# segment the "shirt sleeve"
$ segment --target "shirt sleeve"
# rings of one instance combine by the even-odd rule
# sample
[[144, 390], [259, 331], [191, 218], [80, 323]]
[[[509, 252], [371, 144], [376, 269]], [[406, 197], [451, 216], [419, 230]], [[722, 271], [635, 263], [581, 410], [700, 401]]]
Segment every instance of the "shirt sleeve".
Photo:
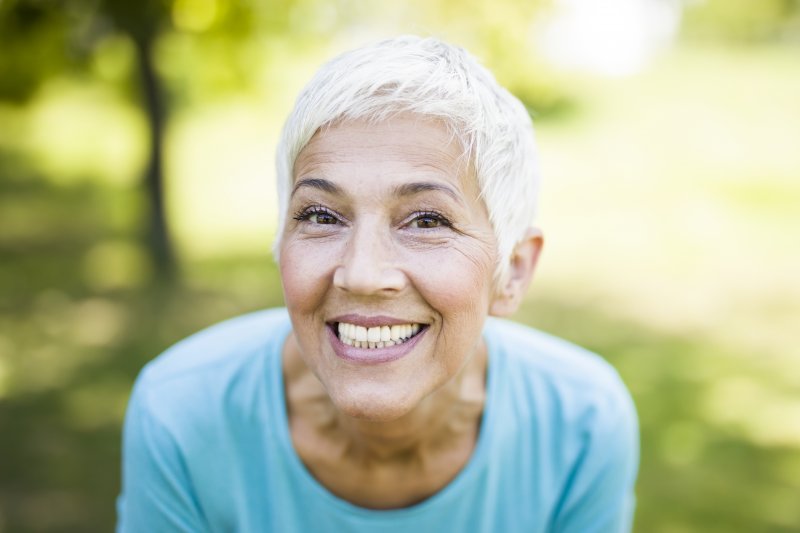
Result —
[[639, 443], [638, 422], [634, 404], [624, 387], [621, 392], [597, 407], [593, 414], [581, 451], [570, 473], [555, 514], [551, 531], [559, 533], [622, 533], [631, 531], [635, 502], [634, 487], [639, 461]]
[[198, 532], [207, 531], [202, 514], [192, 489], [189, 476], [179, 447], [172, 434], [157, 418], [152, 409], [148, 408], [146, 390], [139, 384], [135, 388], [128, 407], [123, 433], [122, 490], [117, 502], [118, 518], [116, 532], [123, 533]]

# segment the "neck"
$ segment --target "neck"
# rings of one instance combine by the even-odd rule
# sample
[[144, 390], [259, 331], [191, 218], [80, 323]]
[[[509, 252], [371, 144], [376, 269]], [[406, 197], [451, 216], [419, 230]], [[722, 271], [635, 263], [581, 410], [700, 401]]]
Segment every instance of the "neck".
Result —
[[485, 397], [485, 380], [487, 361], [487, 351], [482, 341], [477, 351], [456, 376], [425, 399], [411, 411], [394, 420], [376, 421], [354, 418], [343, 413], [332, 403], [324, 388], [304, 362], [290, 336], [284, 355], [285, 390], [290, 422], [295, 443], [302, 455], [303, 445], [297, 441], [325, 443], [325, 447], [338, 455], [365, 464], [376, 462], [426, 462], [426, 458], [446, 450], [455, 443], [476, 442]]
[[471, 361], [463, 371], [443, 387], [427, 397], [414, 410], [395, 420], [380, 422], [355, 419], [339, 413], [337, 420], [340, 429], [349, 439], [354, 453], [365, 459], [387, 460], [414, 457], [424, 459], [426, 455], [463, 439], [476, 440], [485, 397], [485, 357], [481, 356], [478, 361]]

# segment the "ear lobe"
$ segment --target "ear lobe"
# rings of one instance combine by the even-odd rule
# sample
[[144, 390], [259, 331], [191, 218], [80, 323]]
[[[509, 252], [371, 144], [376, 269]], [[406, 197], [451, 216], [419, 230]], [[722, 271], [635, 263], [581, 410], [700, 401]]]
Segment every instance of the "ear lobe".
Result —
[[494, 316], [504, 317], [512, 314], [517, 310], [530, 283], [543, 245], [543, 237], [541, 231], [536, 228], [530, 228], [523, 239], [516, 245], [509, 261], [508, 275], [497, 292], [490, 306], [489, 313]]

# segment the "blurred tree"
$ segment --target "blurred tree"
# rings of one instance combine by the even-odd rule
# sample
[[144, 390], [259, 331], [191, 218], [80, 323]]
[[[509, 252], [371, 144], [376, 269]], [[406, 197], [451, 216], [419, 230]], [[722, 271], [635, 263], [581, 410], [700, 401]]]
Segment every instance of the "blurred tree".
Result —
[[150, 139], [150, 155], [145, 176], [145, 181], [151, 208], [150, 213], [149, 236], [157, 272], [163, 277], [170, 277], [174, 269], [173, 249], [170, 240], [164, 204], [163, 139], [165, 116], [164, 92], [155, 68], [153, 49], [158, 34], [170, 26], [170, 11], [166, 0], [141, 0], [135, 3], [122, 0], [102, 0], [96, 4], [100, 12], [108, 16], [115, 26], [128, 35], [135, 45], [137, 64], [144, 105], [148, 119]]
[[157, 271], [163, 277], [171, 277], [174, 267], [173, 253], [166, 221], [163, 197], [162, 143], [165, 120], [164, 92], [154, 66], [153, 47], [158, 34], [170, 27], [170, 6], [166, 0], [143, 0], [133, 3], [122, 0], [74, 0], [70, 1], [8, 0], [0, 4], [0, 45], [4, 51], [0, 56], [0, 68], [5, 75], [0, 78], [0, 98], [20, 102], [32, 96], [41, 84], [51, 78], [67, 72], [80, 72], [86, 69], [93, 52], [102, 39], [114, 33], [123, 33], [134, 43], [143, 108], [149, 121], [150, 149], [145, 181], [150, 207], [147, 233]]
[[[164, 199], [163, 143], [168, 111], [177, 102], [170, 96], [187, 97], [186, 85], [194, 87], [199, 79], [219, 89], [221, 78], [228, 80], [228, 88], [241, 87], [253, 66], [230, 60], [253, 36], [267, 33], [286, 34], [296, 5], [312, 8], [313, 1], [276, 0], [268, 4], [255, 1], [229, 2], [225, 0], [141, 0], [135, 3], [124, 0], [0, 0], [0, 96], [0, 100], [24, 103], [47, 81], [58, 76], [91, 74], [91, 60], [101, 46], [113, 36], [122, 37], [133, 45], [135, 67], [127, 76], [124, 91], [136, 95], [146, 117], [149, 130], [149, 153], [144, 182], [149, 207], [147, 219], [147, 237], [158, 274], [163, 278], [172, 278], [175, 268], [174, 253], [167, 222]], [[189, 83], [159, 69], [158, 47], [163, 38], [176, 34], [188, 36], [190, 65], [206, 72], [177, 70], [193, 78]], [[217, 48], [210, 61], [197, 60], [210, 48]], [[191, 39], [202, 33], [204, 39]]]
[[54, 9], [53, 5], [38, 2], [32, 3], [9, 0], [0, 3], [0, 92], [0, 98], [17, 102], [26, 100], [50, 72], [62, 68], [67, 60], [64, 51], [65, 36], [69, 27], [68, 16], [66, 12]]

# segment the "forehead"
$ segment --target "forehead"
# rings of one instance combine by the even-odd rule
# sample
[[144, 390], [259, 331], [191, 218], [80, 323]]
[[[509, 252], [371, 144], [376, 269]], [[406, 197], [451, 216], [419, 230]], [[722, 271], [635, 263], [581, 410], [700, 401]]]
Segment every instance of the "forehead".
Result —
[[375, 123], [362, 120], [352, 120], [333, 124], [318, 131], [300, 152], [295, 162], [293, 179], [321, 173], [330, 178], [348, 181], [368, 181], [393, 182], [415, 179], [423, 176], [430, 179], [446, 181], [457, 186], [465, 192], [474, 192], [477, 188], [460, 140], [440, 121], [412, 115], [403, 115]]

